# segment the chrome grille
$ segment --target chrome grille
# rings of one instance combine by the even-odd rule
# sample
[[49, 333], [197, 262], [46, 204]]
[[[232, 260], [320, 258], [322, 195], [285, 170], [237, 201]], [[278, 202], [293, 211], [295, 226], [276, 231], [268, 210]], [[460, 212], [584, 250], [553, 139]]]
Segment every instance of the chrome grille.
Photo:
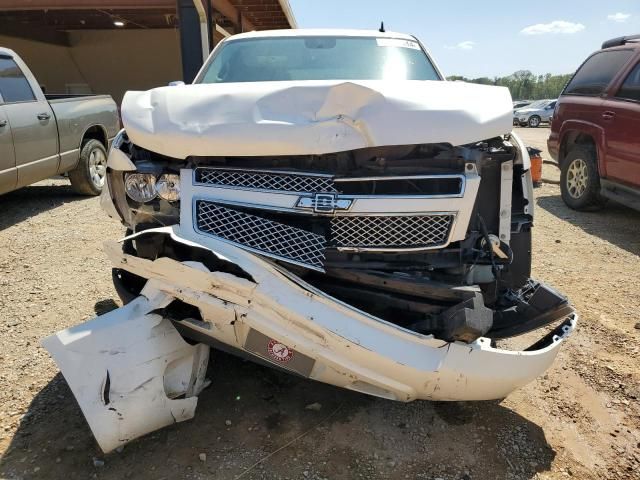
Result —
[[246, 170], [242, 170], [207, 168], [196, 168], [196, 182], [207, 185], [216, 186], [229, 186], [263, 190], [294, 192], [302, 193], [309, 192], [337, 192], [331, 176], [319, 176], [290, 173], [281, 173]]
[[199, 231], [216, 236], [240, 246], [270, 257], [318, 269], [322, 269], [324, 257], [325, 237], [310, 232], [222, 206], [211, 202], [197, 201], [196, 206], [197, 227]]
[[333, 246], [346, 248], [393, 249], [438, 247], [447, 244], [454, 216], [450, 214], [433, 214], [418, 216], [344, 216], [336, 217], [331, 220], [331, 234]]

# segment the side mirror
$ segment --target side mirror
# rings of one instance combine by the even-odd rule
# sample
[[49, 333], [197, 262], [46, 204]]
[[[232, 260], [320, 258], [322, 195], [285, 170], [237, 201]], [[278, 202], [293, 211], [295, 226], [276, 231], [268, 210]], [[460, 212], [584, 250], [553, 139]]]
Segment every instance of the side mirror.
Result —
[[168, 83], [168, 86], [180, 86], [185, 85], [185, 82], [183, 81], [179, 81], [179, 80], [177, 81], [172, 81]]

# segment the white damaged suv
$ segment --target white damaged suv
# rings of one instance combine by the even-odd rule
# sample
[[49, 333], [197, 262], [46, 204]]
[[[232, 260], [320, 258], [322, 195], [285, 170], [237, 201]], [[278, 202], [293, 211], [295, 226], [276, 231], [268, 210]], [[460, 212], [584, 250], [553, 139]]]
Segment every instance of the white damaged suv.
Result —
[[[512, 131], [512, 100], [506, 88], [447, 81], [425, 49], [414, 36], [378, 31], [291, 30], [245, 33], [228, 38], [218, 45], [192, 84], [126, 93], [121, 110], [124, 126], [110, 153], [103, 206], [130, 230], [122, 243], [107, 243], [115, 285], [126, 306], [44, 340], [62, 370], [102, 448], [107, 451], [149, 431], [193, 416], [197, 395], [203, 386], [210, 345], [319, 381], [394, 400], [473, 400], [502, 398], [547, 370], [578, 318], [565, 297], [530, 277], [533, 216], [533, 193], [527, 149]], [[532, 346], [523, 351], [502, 350], [495, 342], [541, 328]]]

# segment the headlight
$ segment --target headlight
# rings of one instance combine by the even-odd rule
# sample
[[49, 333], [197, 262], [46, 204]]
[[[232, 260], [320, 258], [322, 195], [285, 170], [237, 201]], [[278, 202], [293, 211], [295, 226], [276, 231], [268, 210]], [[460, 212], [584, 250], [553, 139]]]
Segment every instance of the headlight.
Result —
[[174, 202], [180, 200], [180, 176], [176, 174], [164, 174], [156, 181], [156, 189], [157, 193], [161, 198], [170, 202]]
[[137, 202], [144, 203], [151, 201], [157, 196], [156, 185], [156, 176], [152, 174], [133, 173], [135, 174], [127, 174], [125, 181], [125, 190], [127, 195], [133, 200]]

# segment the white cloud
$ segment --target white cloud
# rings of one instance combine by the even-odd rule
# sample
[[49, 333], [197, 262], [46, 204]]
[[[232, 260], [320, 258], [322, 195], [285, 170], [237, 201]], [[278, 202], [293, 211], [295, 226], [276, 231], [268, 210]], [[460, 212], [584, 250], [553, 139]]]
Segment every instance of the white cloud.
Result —
[[470, 50], [474, 48], [475, 44], [475, 42], [468, 40], [467, 41], [463, 41], [454, 46], [445, 46], [445, 48], [450, 49]]
[[607, 19], [615, 22], [622, 23], [626, 22], [626, 20], [632, 15], [628, 14], [619, 12], [614, 14], [608, 14]]
[[525, 27], [520, 33], [527, 35], [557, 34], [559, 33], [564, 34], [573, 34], [581, 31], [585, 29], [584, 25], [580, 23], [576, 23], [560, 20], [556, 20], [551, 22], [543, 24], [536, 24]]

